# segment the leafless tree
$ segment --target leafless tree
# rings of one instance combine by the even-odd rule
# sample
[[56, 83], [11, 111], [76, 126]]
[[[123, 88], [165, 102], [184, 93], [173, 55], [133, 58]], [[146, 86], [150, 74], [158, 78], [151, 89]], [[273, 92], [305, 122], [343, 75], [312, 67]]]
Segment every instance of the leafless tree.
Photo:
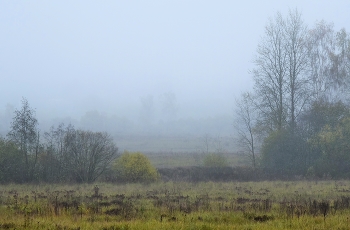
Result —
[[178, 108], [176, 96], [173, 92], [166, 92], [168, 93], [163, 93], [159, 98], [160, 102], [161, 110], [163, 117], [166, 121], [173, 121], [176, 119], [178, 111]]
[[202, 139], [203, 139], [203, 144], [204, 144], [202, 153], [203, 152], [205, 154], [209, 154], [210, 151], [209, 151], [212, 139], [212, 138], [209, 134], [205, 134]]
[[69, 166], [69, 157], [67, 160], [65, 152], [66, 152], [65, 139], [66, 133], [72, 132], [75, 128], [71, 125], [66, 126], [62, 123], [56, 127], [52, 126], [49, 131], [45, 133], [44, 137], [45, 137], [46, 152], [47, 156], [49, 162], [45, 162], [45, 164], [41, 167], [47, 167], [47, 170], [44, 171], [46, 175], [43, 175], [44, 179], [52, 182], [55, 181], [62, 181], [66, 180], [69, 176], [68, 172]]
[[332, 61], [331, 75], [332, 75], [334, 80], [340, 85], [342, 90], [347, 94], [349, 94], [350, 76], [350, 36], [346, 31], [345, 29], [341, 29], [336, 35], [336, 51], [335, 53], [331, 55]]
[[296, 119], [303, 109], [306, 104], [311, 98], [310, 88], [309, 71], [308, 46], [308, 35], [306, 27], [301, 19], [301, 14], [296, 10], [291, 10], [286, 18], [283, 18], [281, 14], [277, 13], [276, 17], [270, 20], [265, 29], [265, 35], [258, 47], [257, 51], [257, 55], [254, 61], [255, 67], [252, 72], [254, 77], [255, 85], [255, 91], [258, 99], [256, 105], [261, 114], [261, 123], [271, 130], [280, 130], [288, 125], [293, 128], [296, 123]]
[[300, 113], [311, 97], [309, 75], [309, 66], [308, 49], [307, 47], [308, 43], [307, 28], [301, 18], [301, 14], [296, 10], [290, 10], [284, 27], [285, 39], [285, 48], [284, 48], [288, 58], [287, 72], [288, 76], [288, 94], [289, 119], [290, 125], [293, 129], [296, 124], [296, 119]]
[[334, 55], [335, 57], [334, 56], [335, 62], [334, 60], [333, 74], [338, 78], [344, 80], [349, 77], [350, 71], [350, 38], [349, 33], [348, 35], [346, 31], [343, 27], [336, 35], [336, 45], [338, 52], [338, 54]]
[[65, 149], [65, 157], [69, 163], [69, 170], [78, 182], [86, 182], [90, 183], [97, 179], [106, 169], [109, 165], [112, 160], [114, 160], [117, 155], [118, 149], [114, 143], [112, 138], [106, 133], [77, 130], [72, 129], [67, 132], [66, 133], [64, 141]]
[[284, 32], [285, 22], [279, 12], [274, 19], [270, 19], [269, 22], [265, 28], [265, 35], [262, 40], [257, 49], [257, 54], [254, 60], [255, 67], [252, 72], [254, 78], [255, 84], [254, 88], [255, 92], [258, 96], [257, 106], [260, 110], [263, 122], [266, 126], [266, 128], [280, 130], [285, 123], [287, 115], [286, 114], [286, 104], [287, 102], [285, 93], [287, 89], [287, 77], [288, 57], [285, 51], [285, 30]]
[[155, 117], [155, 108], [153, 95], [148, 95], [140, 98], [141, 106], [140, 112], [139, 119], [142, 125], [149, 128], [150, 124], [151, 126], [154, 121]]
[[243, 93], [241, 98], [236, 100], [236, 106], [234, 126], [237, 135], [236, 140], [238, 145], [244, 154], [249, 157], [253, 168], [255, 169], [257, 165], [257, 150], [258, 134], [256, 129], [258, 118], [257, 110], [253, 102], [252, 96], [248, 93]]
[[324, 21], [319, 21], [313, 28], [309, 30], [309, 44], [308, 44], [311, 75], [312, 89], [314, 100], [318, 101], [325, 98], [328, 93], [338, 85], [332, 78], [330, 71], [332, 64], [331, 56], [335, 49], [334, 35], [333, 24], [328, 24]]

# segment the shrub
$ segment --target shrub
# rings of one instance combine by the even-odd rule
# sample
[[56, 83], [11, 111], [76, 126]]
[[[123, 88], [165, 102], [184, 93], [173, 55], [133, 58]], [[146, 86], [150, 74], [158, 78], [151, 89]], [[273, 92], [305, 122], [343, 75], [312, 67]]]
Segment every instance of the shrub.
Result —
[[4, 139], [0, 137], [0, 183], [16, 182], [17, 183], [23, 182], [24, 177], [24, 164], [25, 162], [23, 160], [22, 155], [18, 147], [12, 142]]
[[261, 151], [261, 166], [270, 172], [273, 172], [273, 174], [298, 175], [305, 175], [308, 167], [307, 162], [308, 151], [309, 147], [307, 141], [303, 138], [302, 134], [295, 130], [294, 131], [285, 129], [286, 130], [282, 130], [271, 132], [269, 136], [264, 140]]
[[205, 167], [217, 167], [215, 168], [227, 167], [228, 165], [226, 157], [225, 157], [221, 154], [216, 153], [212, 153], [207, 155], [204, 157], [203, 163]]
[[114, 168], [116, 172], [116, 177], [117, 181], [128, 182], [153, 182], [159, 179], [159, 175], [155, 167], [152, 166], [148, 158], [143, 154], [139, 152], [135, 152], [131, 153], [126, 151], [115, 161]]

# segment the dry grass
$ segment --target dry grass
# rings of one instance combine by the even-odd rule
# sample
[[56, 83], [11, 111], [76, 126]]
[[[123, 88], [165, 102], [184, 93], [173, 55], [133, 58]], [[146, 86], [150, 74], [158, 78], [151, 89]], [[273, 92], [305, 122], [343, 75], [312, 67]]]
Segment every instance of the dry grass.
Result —
[[241, 182], [219, 183], [211, 182], [194, 184], [190, 183], [180, 183], [130, 184], [118, 185], [114, 184], [80, 185], [8, 185], [0, 187], [0, 229], [127, 229], [349, 229], [350, 201], [350, 181], [300, 181], [286, 182], [276, 181], [274, 182]]

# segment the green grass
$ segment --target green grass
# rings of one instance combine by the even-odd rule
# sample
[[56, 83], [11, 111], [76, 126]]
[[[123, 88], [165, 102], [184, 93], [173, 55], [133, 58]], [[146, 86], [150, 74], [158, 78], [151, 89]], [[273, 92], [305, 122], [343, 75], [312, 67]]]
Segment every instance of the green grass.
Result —
[[123, 135], [121, 136], [115, 136], [115, 140], [117, 141], [117, 145], [121, 151], [127, 150], [132, 152], [136, 151], [147, 152], [180, 152], [184, 153], [189, 152], [206, 152], [207, 148], [209, 152], [214, 152], [220, 149], [226, 152], [236, 152], [237, 148], [234, 141], [232, 137], [227, 135], [223, 136], [215, 137], [210, 137], [209, 141], [205, 142], [205, 135], [201, 136], [191, 135], [129, 135]]
[[[219, 183], [214, 182], [198, 183], [184, 183], [162, 182], [151, 184], [123, 184], [41, 185], [1, 185], [0, 190], [0, 229], [130, 229], [349, 229], [350, 201], [350, 181], [295, 181], [289, 182], [275, 181], [273, 182], [241, 182]], [[323, 204], [329, 204], [328, 210], [324, 213], [322, 208]]]
[[[194, 152], [148, 152], [150, 153], [145, 153], [149, 159], [152, 164], [157, 168], [165, 168], [182, 167], [199, 166], [203, 166], [203, 161], [206, 153]], [[250, 165], [249, 159], [246, 156], [235, 153], [227, 152], [221, 154], [226, 158], [228, 165], [233, 167], [236, 166], [245, 166]]]

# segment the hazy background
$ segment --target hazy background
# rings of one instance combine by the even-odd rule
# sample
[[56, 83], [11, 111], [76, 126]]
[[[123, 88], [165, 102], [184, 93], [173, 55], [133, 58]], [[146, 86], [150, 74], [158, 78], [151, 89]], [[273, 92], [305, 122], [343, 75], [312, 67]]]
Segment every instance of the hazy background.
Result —
[[[133, 137], [140, 141], [145, 135], [162, 136], [190, 136], [201, 137], [207, 133], [218, 139], [225, 137], [227, 148], [232, 148], [228, 142], [234, 133], [232, 125], [234, 101], [242, 92], [252, 88], [252, 80], [248, 72], [252, 67], [252, 60], [267, 20], [275, 15], [277, 11], [286, 14], [289, 8], [297, 8], [301, 11], [306, 24], [311, 27], [315, 22], [323, 19], [328, 22], [333, 22], [337, 31], [343, 27], [350, 31], [350, 3], [346, 1], [279, 1], [88, 1], [0, 1], [0, 117], [0, 133], [6, 134], [14, 109], [21, 107], [21, 97], [27, 98], [31, 106], [36, 109], [41, 130], [45, 131], [52, 125], [62, 122], [75, 124], [76, 126], [97, 131], [101, 130], [111, 132], [121, 144], [121, 148], [132, 149], [135, 143], [130, 140], [122, 142], [124, 137]], [[161, 149], [166, 149], [169, 145], [164, 145]]]

